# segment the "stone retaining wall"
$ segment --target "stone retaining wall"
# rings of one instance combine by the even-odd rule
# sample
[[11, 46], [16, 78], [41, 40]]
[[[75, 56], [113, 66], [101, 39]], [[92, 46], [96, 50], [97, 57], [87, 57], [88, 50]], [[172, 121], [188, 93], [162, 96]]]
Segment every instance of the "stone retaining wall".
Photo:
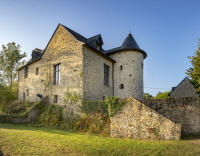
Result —
[[191, 97], [183, 97], [185, 98], [172, 99], [174, 98], [166, 99], [157, 99], [145, 100], [145, 104], [153, 109], [165, 117], [176, 123], [181, 124], [182, 130], [181, 130], [183, 135], [187, 135], [191, 134], [196, 135], [200, 135], [200, 100], [199, 98]]
[[133, 98], [127, 98], [127, 104], [124, 105], [121, 110], [110, 119], [110, 133], [111, 137], [129, 138], [136, 139], [159, 139], [176, 140], [180, 139], [181, 131], [181, 126], [180, 124], [176, 124], [161, 115], [141, 102]]

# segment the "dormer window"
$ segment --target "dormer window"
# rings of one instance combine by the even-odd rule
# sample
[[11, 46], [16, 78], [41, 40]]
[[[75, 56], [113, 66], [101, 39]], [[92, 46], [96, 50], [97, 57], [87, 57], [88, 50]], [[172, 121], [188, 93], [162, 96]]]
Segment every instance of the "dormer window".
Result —
[[97, 42], [96, 44], [96, 49], [99, 50], [100, 50], [100, 46]]

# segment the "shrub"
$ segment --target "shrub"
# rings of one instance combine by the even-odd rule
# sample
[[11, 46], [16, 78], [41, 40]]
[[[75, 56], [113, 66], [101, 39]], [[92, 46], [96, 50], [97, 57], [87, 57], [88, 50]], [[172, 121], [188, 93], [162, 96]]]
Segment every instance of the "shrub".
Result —
[[61, 121], [63, 120], [62, 115], [62, 107], [55, 105], [52, 105], [48, 106], [44, 106], [42, 110], [41, 109], [41, 114], [39, 118], [39, 123], [41, 123], [41, 124], [53, 127], [59, 127]]
[[102, 114], [98, 113], [93, 113], [95, 114], [87, 114], [87, 115], [85, 114], [81, 116], [79, 120], [75, 123], [74, 128], [76, 130], [84, 132], [95, 133], [95, 134], [100, 133], [109, 134], [109, 118], [106, 116]]
[[112, 97], [106, 96], [105, 102], [107, 105], [108, 113], [109, 117], [111, 117], [116, 113], [123, 107], [126, 102], [122, 100], [120, 100], [120, 99], [116, 97]]
[[6, 109], [5, 107], [7, 107], [11, 104], [13, 104], [11, 103], [17, 99], [17, 83], [15, 82], [14, 81], [12, 91], [10, 94], [9, 87], [5, 85], [0, 85], [0, 107], [1, 111], [4, 111], [5, 113]]
[[103, 101], [96, 101], [86, 100], [82, 102], [81, 109], [82, 112], [88, 114], [95, 113], [106, 114], [108, 113], [107, 109], [108, 111], [106, 103]]
[[28, 111], [26, 110], [28, 110], [35, 105], [35, 103], [27, 102], [24, 103], [16, 100], [14, 101], [7, 102], [9, 103], [3, 107], [3, 111], [6, 113], [11, 114], [16, 114], [20, 115], [26, 112]]

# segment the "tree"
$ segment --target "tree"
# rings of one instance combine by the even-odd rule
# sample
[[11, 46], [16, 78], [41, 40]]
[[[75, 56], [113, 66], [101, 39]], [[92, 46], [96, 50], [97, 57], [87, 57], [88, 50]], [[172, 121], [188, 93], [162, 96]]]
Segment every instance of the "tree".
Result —
[[148, 93], [144, 93], [144, 99], [152, 99], [154, 97], [152, 95]]
[[20, 46], [18, 43], [17, 46], [15, 42], [10, 42], [12, 43], [8, 43], [5, 47], [5, 45], [2, 45], [2, 51], [0, 53], [0, 74], [4, 81], [9, 87], [10, 93], [12, 93], [13, 81], [16, 80], [17, 76], [17, 68], [18, 68], [26, 62], [22, 59], [26, 57], [26, 53], [21, 53]]
[[156, 99], [165, 99], [169, 98], [169, 95], [170, 91], [162, 92], [159, 91], [155, 97], [153, 98]]
[[191, 80], [192, 83], [196, 89], [197, 92], [200, 93], [200, 43], [197, 49], [194, 54], [195, 55], [190, 57], [189, 55], [188, 57], [190, 60], [192, 67], [190, 67], [190, 68], [186, 70], [186, 73]]

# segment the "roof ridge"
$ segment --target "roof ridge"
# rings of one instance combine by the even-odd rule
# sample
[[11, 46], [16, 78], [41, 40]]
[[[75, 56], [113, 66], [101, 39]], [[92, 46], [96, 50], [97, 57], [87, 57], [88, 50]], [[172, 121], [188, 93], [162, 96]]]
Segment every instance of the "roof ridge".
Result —
[[88, 39], [79, 33], [69, 28], [62, 24], [59, 25], [61, 25], [66, 29], [78, 40], [82, 42], [84, 42]]

